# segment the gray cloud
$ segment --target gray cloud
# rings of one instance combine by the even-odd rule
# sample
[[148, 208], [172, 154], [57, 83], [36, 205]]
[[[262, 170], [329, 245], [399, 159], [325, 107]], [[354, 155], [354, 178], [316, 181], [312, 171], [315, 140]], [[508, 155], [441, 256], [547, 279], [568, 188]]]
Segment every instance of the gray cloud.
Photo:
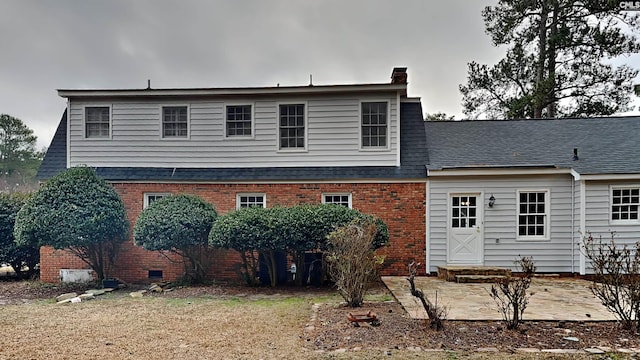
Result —
[[193, 87], [303, 85], [308, 83], [311, 73], [316, 84], [373, 82], [388, 82], [392, 66], [409, 66], [410, 96], [421, 96], [425, 112], [441, 111], [461, 116], [459, 85], [466, 79], [466, 63], [473, 60], [492, 63], [501, 56], [501, 50], [493, 47], [485, 34], [480, 13], [484, 6], [493, 4], [496, 0], [413, 0], [391, 1], [376, 0], [260, 1], [204, 1], [128, 0], [94, 1], [74, 0], [46, 1], [4, 0], [0, 6], [0, 111], [20, 118], [37, 132], [41, 145], [48, 145], [66, 103], [54, 91], [59, 88], [142, 88], [150, 78], [154, 87]]

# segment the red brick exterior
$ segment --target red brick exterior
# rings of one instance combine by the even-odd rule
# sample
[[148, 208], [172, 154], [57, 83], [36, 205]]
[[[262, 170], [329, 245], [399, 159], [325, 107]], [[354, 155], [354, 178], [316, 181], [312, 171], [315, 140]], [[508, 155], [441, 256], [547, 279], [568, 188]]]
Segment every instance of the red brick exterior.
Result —
[[[276, 205], [289, 206], [302, 203], [320, 203], [322, 193], [352, 193], [352, 208], [380, 217], [389, 226], [390, 246], [379, 251], [386, 256], [383, 275], [406, 275], [407, 264], [412, 260], [424, 261], [425, 257], [426, 204], [425, 183], [351, 183], [341, 184], [319, 183], [289, 184], [202, 184], [116, 183], [112, 184], [124, 201], [132, 229], [136, 219], [143, 208], [144, 193], [186, 193], [198, 195], [213, 204], [220, 215], [236, 208], [236, 193], [265, 193], [267, 207], [272, 207]], [[138, 283], [149, 282], [148, 270], [163, 270], [163, 280], [174, 280], [183, 274], [182, 263], [172, 263], [159, 253], [147, 251], [134, 245], [131, 238], [123, 246], [118, 258], [117, 270], [115, 276], [127, 282]], [[59, 282], [59, 270], [69, 268], [73, 269], [88, 268], [81, 260], [64, 251], [55, 251], [50, 248], [41, 248], [41, 280], [48, 282]], [[237, 273], [239, 257], [234, 251], [217, 251], [212, 266], [212, 279], [217, 280], [240, 280]]]

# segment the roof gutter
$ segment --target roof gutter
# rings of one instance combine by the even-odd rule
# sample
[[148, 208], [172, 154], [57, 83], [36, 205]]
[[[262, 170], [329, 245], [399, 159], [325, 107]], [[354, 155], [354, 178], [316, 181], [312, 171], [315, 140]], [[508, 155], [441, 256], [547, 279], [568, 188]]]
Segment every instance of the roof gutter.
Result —
[[468, 176], [491, 176], [514, 175], [545, 175], [568, 174], [572, 174], [572, 169], [551, 167], [497, 167], [479, 168], [453, 168], [436, 170], [432, 169], [427, 169], [427, 177], [445, 177]]
[[365, 92], [395, 92], [402, 96], [406, 96], [407, 92], [407, 84], [385, 84], [330, 85], [289, 86], [241, 88], [195, 88], [141, 89], [58, 89], [58, 96], [66, 98], [78, 97], [89, 98], [112, 97], [165, 97], [188, 96], [217, 96], [260, 95], [294, 95], [313, 94]]

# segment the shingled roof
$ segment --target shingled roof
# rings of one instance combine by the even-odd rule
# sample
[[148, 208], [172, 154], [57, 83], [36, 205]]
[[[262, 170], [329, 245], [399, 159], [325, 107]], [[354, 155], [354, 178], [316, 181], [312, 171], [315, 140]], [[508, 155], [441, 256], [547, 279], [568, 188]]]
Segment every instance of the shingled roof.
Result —
[[[571, 168], [581, 174], [619, 174], [640, 173], [640, 117], [609, 117], [605, 118], [530, 120], [451, 121], [441, 122], [425, 122], [428, 158], [426, 162], [428, 170], [436, 170], [468, 168], [543, 167]], [[574, 161], [574, 148], [577, 152], [579, 158]]]
[[[422, 109], [420, 101], [401, 102], [401, 166], [395, 166], [373, 167], [369, 166], [355, 167], [338, 166], [330, 167], [229, 168], [160, 168], [138, 167], [102, 167], [96, 168], [97, 174], [109, 181], [265, 181], [304, 180], [347, 180], [370, 179], [426, 179], [425, 158], [426, 139], [424, 131]], [[66, 169], [67, 126], [66, 110], [38, 173], [38, 179], [42, 180], [47, 179]]]
[[66, 149], [67, 139], [67, 110], [65, 110], [62, 116], [51, 143], [39, 168], [36, 177], [39, 180], [44, 180], [49, 178], [66, 169], [67, 161], [67, 153]]

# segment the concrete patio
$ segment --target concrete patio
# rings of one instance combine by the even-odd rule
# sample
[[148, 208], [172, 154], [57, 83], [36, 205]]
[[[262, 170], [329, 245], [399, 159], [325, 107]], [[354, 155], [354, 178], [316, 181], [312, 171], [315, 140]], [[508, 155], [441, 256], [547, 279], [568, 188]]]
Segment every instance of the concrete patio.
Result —
[[[589, 281], [571, 278], [534, 278], [530, 289], [531, 297], [524, 315], [524, 320], [555, 320], [578, 321], [608, 321], [615, 320], [613, 314], [609, 312], [589, 290]], [[435, 302], [437, 291], [437, 302], [447, 307], [448, 311], [447, 320], [502, 320], [501, 314], [497, 310], [496, 305], [489, 294], [490, 284], [460, 283], [448, 282], [432, 277], [416, 277], [415, 282], [417, 288], [421, 289], [431, 301]], [[427, 316], [419, 300], [410, 294], [409, 284], [405, 277], [383, 277], [382, 280], [412, 318], [424, 320]]]

